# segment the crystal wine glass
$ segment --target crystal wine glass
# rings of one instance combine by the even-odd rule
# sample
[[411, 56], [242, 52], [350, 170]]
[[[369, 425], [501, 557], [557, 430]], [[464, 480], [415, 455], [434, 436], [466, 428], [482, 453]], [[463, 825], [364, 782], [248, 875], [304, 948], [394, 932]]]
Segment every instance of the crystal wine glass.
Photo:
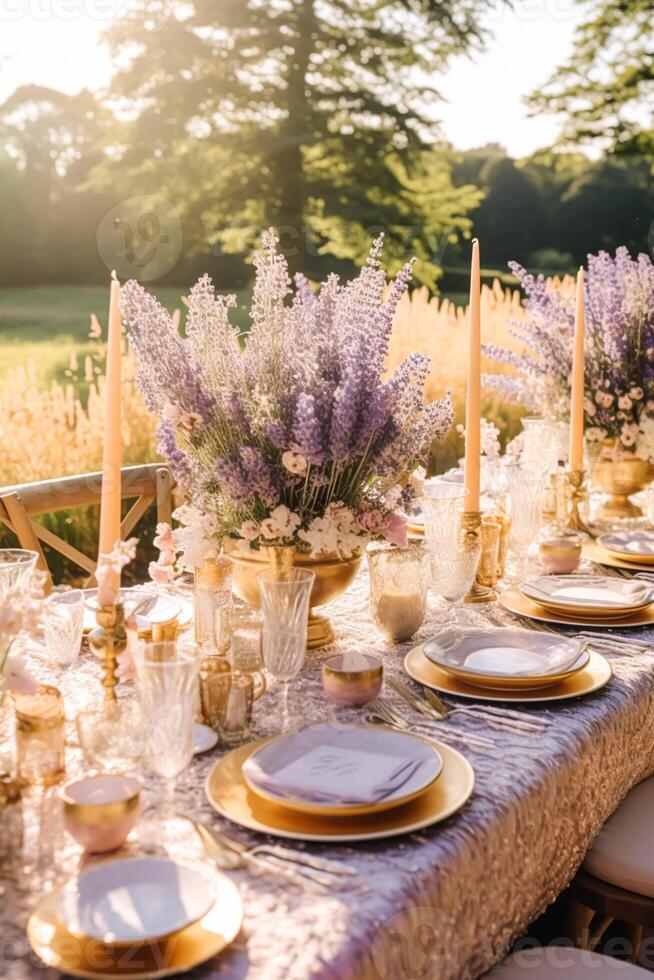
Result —
[[175, 792], [177, 776], [190, 764], [193, 754], [194, 706], [198, 688], [198, 648], [190, 643], [183, 645], [177, 641], [140, 643], [135, 652], [137, 683], [142, 714], [144, 760], [151, 770], [161, 778], [163, 789], [160, 806], [160, 820], [166, 833], [167, 825], [175, 810]]
[[538, 532], [542, 518], [542, 497], [546, 480], [546, 475], [542, 468], [529, 466], [523, 463], [515, 463], [506, 467], [506, 472], [509, 486], [511, 505], [511, 520], [510, 545], [517, 560], [517, 574], [521, 577], [528, 559], [528, 551]]
[[73, 589], [68, 591], [52, 594], [46, 602], [44, 622], [44, 630], [47, 653], [53, 666], [63, 668], [70, 666], [77, 660], [80, 651], [83, 629], [85, 605], [84, 592], [80, 589]]
[[431, 590], [449, 604], [447, 621], [457, 622], [458, 618], [456, 610], [463, 602], [472, 587], [477, 571], [481, 550], [481, 544], [479, 538], [460, 531], [459, 535], [434, 538], [430, 549], [431, 559]]
[[460, 529], [461, 515], [465, 499], [469, 491], [462, 484], [443, 481], [426, 484], [424, 496], [420, 498], [420, 505], [423, 513], [425, 537], [429, 551], [432, 547], [431, 543], [435, 538], [456, 537]]
[[283, 574], [271, 568], [261, 572], [257, 575], [263, 616], [262, 653], [265, 667], [280, 683], [281, 690], [278, 710], [273, 719], [273, 725], [284, 733], [292, 726], [288, 708], [288, 683], [300, 670], [304, 662], [306, 647], [310, 596], [316, 574], [308, 570], [293, 568]]

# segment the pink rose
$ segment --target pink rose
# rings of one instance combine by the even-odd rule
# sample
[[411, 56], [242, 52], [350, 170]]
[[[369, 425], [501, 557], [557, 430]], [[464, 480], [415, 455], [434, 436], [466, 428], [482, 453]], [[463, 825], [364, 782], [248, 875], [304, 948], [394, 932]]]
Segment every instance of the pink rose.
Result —
[[396, 513], [389, 513], [385, 519], [382, 530], [383, 537], [391, 543], [396, 545], [401, 548], [406, 548], [408, 545], [408, 534], [406, 520]]

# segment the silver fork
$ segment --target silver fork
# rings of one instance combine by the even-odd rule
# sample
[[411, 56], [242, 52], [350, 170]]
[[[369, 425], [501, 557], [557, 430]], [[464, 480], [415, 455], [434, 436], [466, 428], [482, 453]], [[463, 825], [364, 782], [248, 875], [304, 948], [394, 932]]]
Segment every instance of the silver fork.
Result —
[[[418, 734], [425, 737], [420, 729], [430, 728], [427, 722], [417, 723], [413, 721], [384, 699], [376, 698], [371, 701], [368, 706], [374, 714], [368, 716], [374, 719], [375, 715], [385, 723], [401, 730]], [[438, 725], [439, 733], [445, 741], [450, 740], [464, 744], [471, 748], [483, 750], [494, 747], [494, 743], [490, 739], [470, 733], [455, 730], [444, 720], [430, 719]]]
[[250, 848], [241, 842], [220, 833], [204, 823], [186, 816], [197, 833], [206, 852], [217, 865], [226, 870], [235, 870], [249, 864], [265, 872], [284, 878], [309, 890], [325, 893], [332, 891], [344, 884], [343, 879], [357, 876], [356, 870], [347, 865], [315, 857], [280, 846], [263, 844]]
[[451, 706], [429, 689], [423, 687], [422, 694], [418, 694], [401, 681], [389, 677], [388, 683], [411, 707], [432, 720], [444, 719], [457, 714], [477, 718], [484, 721], [491, 727], [522, 735], [542, 732], [550, 722], [527, 718], [511, 710], [476, 704]]
[[521, 619], [520, 623], [529, 629], [558, 636], [568, 636], [574, 638], [590, 640], [590, 645], [600, 649], [618, 648], [616, 652], [627, 652], [638, 653], [650, 650], [653, 645], [648, 642], [615, 635], [609, 633], [589, 631], [582, 631], [564, 634], [557, 630], [536, 621], [525, 621]]

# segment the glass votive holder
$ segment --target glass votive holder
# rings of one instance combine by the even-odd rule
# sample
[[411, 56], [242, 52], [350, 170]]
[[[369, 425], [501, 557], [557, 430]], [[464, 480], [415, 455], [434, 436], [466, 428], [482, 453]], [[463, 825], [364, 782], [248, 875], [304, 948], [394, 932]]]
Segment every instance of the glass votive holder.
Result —
[[402, 642], [410, 639], [422, 625], [426, 611], [429, 561], [421, 542], [412, 542], [406, 549], [388, 545], [371, 546], [367, 553], [370, 581], [370, 600], [373, 619], [379, 630], [393, 641]]
[[547, 574], [570, 574], [578, 568], [581, 560], [583, 542], [585, 538], [584, 534], [573, 530], [554, 528], [545, 528], [539, 539], [539, 556], [543, 571]]
[[223, 744], [231, 745], [239, 742], [249, 736], [254, 702], [262, 696], [266, 688], [265, 678], [261, 670], [248, 673], [233, 669], [225, 657], [208, 657], [202, 661], [199, 672], [200, 682], [200, 697], [202, 720], [218, 734]]
[[231, 632], [230, 623], [232, 600], [232, 562], [226, 555], [220, 555], [216, 557], [207, 558], [200, 564], [195, 567], [194, 592], [195, 641], [201, 646], [220, 654], [226, 653], [230, 645]]
[[44, 632], [46, 648], [50, 662], [53, 667], [61, 669], [72, 665], [78, 658], [82, 641], [85, 606], [84, 592], [79, 588], [51, 594], [45, 602], [44, 613]]
[[16, 768], [18, 778], [27, 784], [48, 786], [58, 782], [65, 774], [65, 713], [62, 695], [57, 688], [47, 685], [41, 685], [34, 694], [14, 694], [16, 729]]
[[334, 656], [323, 663], [322, 672], [322, 683], [325, 696], [338, 707], [356, 707], [365, 705], [379, 694], [383, 683], [383, 665], [380, 659], [367, 654], [347, 653]]
[[479, 530], [481, 547], [480, 557], [475, 580], [482, 586], [493, 588], [501, 577], [500, 566], [500, 548], [503, 528], [501, 522], [485, 515], [482, 519]]
[[260, 611], [246, 604], [235, 603], [233, 607], [230, 621], [231, 629], [231, 644], [228, 656], [232, 669], [243, 672], [256, 672], [261, 670], [263, 665], [262, 654], [262, 617]]

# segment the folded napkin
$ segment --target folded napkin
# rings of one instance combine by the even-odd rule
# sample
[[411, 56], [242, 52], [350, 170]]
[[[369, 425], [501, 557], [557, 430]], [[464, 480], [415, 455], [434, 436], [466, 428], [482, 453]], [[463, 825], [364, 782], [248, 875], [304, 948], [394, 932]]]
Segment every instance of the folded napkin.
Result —
[[414, 739], [399, 734], [346, 725], [318, 724], [268, 743], [250, 757], [243, 766], [243, 773], [252, 785], [282, 798], [296, 797], [309, 802], [355, 804], [375, 803], [389, 798], [421, 776], [426, 784], [437, 775], [442, 762], [432, 748]]

